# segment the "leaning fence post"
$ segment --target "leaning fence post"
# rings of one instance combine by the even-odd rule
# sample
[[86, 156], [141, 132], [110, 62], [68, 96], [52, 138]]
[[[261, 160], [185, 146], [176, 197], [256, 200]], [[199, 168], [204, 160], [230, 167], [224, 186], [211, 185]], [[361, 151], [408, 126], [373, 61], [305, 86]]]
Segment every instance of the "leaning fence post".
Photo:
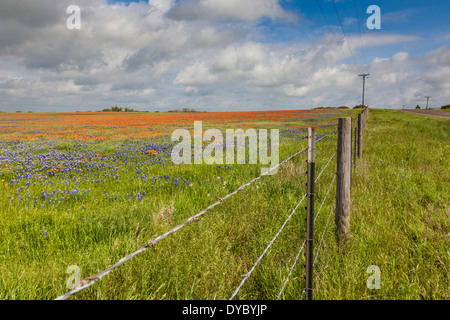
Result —
[[363, 133], [363, 117], [361, 113], [359, 114], [358, 115], [358, 135], [357, 144], [358, 142], [357, 150], [357, 154], [359, 159], [363, 158], [362, 157], [362, 153]]
[[354, 145], [353, 156], [354, 166], [356, 166], [357, 149], [358, 127], [358, 123], [357, 118], [355, 118], [354, 137]]
[[313, 253], [314, 231], [314, 191], [315, 169], [315, 128], [308, 128], [308, 158], [307, 162], [308, 166], [307, 171], [307, 207], [306, 230], [306, 251], [305, 249], [306, 267], [305, 287], [306, 293], [306, 300], [313, 300]]
[[350, 228], [350, 194], [351, 172], [351, 127], [351, 118], [339, 118], [338, 127], [337, 163], [336, 180], [336, 210], [335, 214], [336, 232], [336, 237], [339, 242], [343, 242], [347, 239]]
[[366, 124], [367, 114], [367, 109], [364, 109], [363, 114], [363, 135], [364, 133]]

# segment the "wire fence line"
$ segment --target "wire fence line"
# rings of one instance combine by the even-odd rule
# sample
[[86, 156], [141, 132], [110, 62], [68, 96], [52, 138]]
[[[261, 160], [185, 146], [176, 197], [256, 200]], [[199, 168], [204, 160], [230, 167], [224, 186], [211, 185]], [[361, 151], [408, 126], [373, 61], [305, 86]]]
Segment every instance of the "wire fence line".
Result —
[[[322, 256], [320, 270], [316, 282], [318, 285], [322, 276], [325, 264], [328, 260], [328, 248], [330, 244], [332, 232], [329, 232], [328, 241], [324, 242], [325, 236], [329, 228], [329, 221], [336, 206], [336, 219], [344, 220], [346, 224], [349, 220], [350, 214], [349, 207], [342, 208], [342, 203], [348, 204], [350, 195], [352, 175], [352, 163], [356, 167], [356, 157], [361, 158], [362, 150], [362, 138], [364, 135], [364, 128], [369, 108], [365, 108], [356, 118], [350, 116], [351, 120], [345, 118], [339, 119], [338, 148], [338, 158], [337, 169], [330, 187], [333, 185], [334, 180], [336, 180], [336, 191], [335, 200], [332, 205], [320, 239], [319, 245], [315, 253], [312, 264], [313, 269], [320, 255]], [[314, 300], [317, 292], [317, 286], [313, 289], [312, 285], [305, 283], [300, 299], [302, 300], [308, 290], [313, 290], [312, 295], [307, 294], [307, 300]], [[336, 220], [336, 240], [338, 244], [344, 239], [348, 233], [348, 228], [343, 235], [338, 232], [338, 229], [343, 227], [341, 221]], [[342, 184], [343, 177], [350, 175], [350, 184]], [[350, 153], [347, 146], [344, 152], [343, 144], [347, 138], [350, 143]], [[322, 208], [328, 196], [329, 189], [321, 205]], [[349, 162], [350, 166], [344, 165], [345, 161]], [[316, 220], [321, 209], [313, 220]], [[338, 201], [340, 206], [338, 211]], [[308, 264], [308, 257], [306, 257], [307, 262]]]
[[[325, 243], [324, 252], [322, 258], [322, 262], [321, 266], [316, 283], [319, 284], [320, 282], [321, 277], [323, 269], [324, 266], [326, 261], [328, 260], [328, 256], [326, 255], [328, 247], [328, 245], [326, 241]], [[316, 289], [313, 294], [313, 298], [315, 298], [315, 295], [318, 290]], [[328, 237], [328, 241], [329, 243], [331, 236], [331, 232]]]
[[315, 257], [313, 264], [314, 265], [319, 254], [320, 250], [323, 240], [325, 233], [327, 229], [330, 218], [334, 208], [334, 201], [333, 204], [331, 207], [331, 209], [323, 232], [321, 238], [319, 245], [319, 246], [316, 252]]
[[[145, 251], [149, 248], [156, 246], [158, 242], [159, 242], [188, 224], [188, 223], [198, 221], [199, 217], [203, 215], [208, 211], [219, 205], [227, 199], [241, 191], [245, 188], [285, 163], [303, 152], [307, 150], [307, 146], [284, 160], [275, 166], [271, 168], [249, 182], [243, 185], [231, 193], [222, 198], [218, 198], [219, 200], [197, 214], [186, 220], [164, 234], [159, 236], [134, 252], [122, 258], [116, 263], [94, 276], [85, 278], [81, 281], [78, 287], [56, 298], [55, 300], [65, 300], [77, 293], [91, 286], [115, 269], [122, 265], [126, 262], [130, 260], [135, 256]], [[316, 141], [319, 142], [337, 132], [335, 131], [322, 136]]]
[[[328, 227], [329, 221], [334, 208], [335, 203], [333, 201], [330, 211], [326, 224], [323, 231], [319, 245], [314, 258], [313, 265], [314, 266], [319, 255], [319, 254], [324, 237], [325, 234]], [[303, 300], [304, 295], [306, 291], [306, 288], [304, 288], [303, 292], [302, 290], [302, 295], [300, 300]], [[321, 270], [319, 274], [319, 280], [320, 278], [320, 274], [322, 271], [324, 261], [323, 259]], [[314, 290], [314, 296], [316, 291], [317, 290]], [[334, 182], [334, 179], [333, 180]], [[317, 216], [316, 217], [317, 219]]]
[[331, 189], [336, 178], [336, 176], [334, 173], [333, 178], [333, 179], [329, 186], [328, 190], [325, 196], [323, 201], [322, 202], [320, 207], [314, 219], [314, 223], [315, 222], [325, 202]]
[[[282, 292], [283, 292], [295, 266], [298, 260], [306, 242], [306, 239], [305, 239], [297, 255], [294, 260], [294, 262], [287, 277], [284, 282], [281, 290], [277, 296], [277, 300], [279, 300], [281, 296]], [[336, 177], [335, 173], [333, 176], [334, 176], [332, 182], [331, 182], [327, 192], [321, 205], [314, 219], [314, 223], [315, 222], [321, 210], [324, 203], [327, 198]], [[316, 182], [322, 173], [336, 154], [337, 153], [334, 153], [315, 181]]]
[[328, 166], [331, 161], [335, 156], [337, 154], [337, 150], [331, 157], [327, 163], [321, 171], [315, 180], [316, 183], [324, 171]]
[[[241, 282], [238, 287], [230, 298], [231, 300], [236, 296], [240, 289], [260, 262], [263, 257], [279, 235], [280, 235], [287, 222], [290, 220], [292, 216], [296, 211], [298, 207], [303, 201], [306, 197], [308, 193], [306, 193], [288, 217], [273, 239], [269, 243], [262, 254], [257, 260], [248, 273], [244, 275], [243, 274], [244, 278]], [[331, 161], [336, 154], [337, 150], [331, 157], [318, 176], [315, 180], [316, 183], [321, 175], [328, 166]], [[288, 280], [291, 273], [292, 273], [292, 268], [285, 282], [281, 291], [277, 297], [279, 298]], [[300, 251], [295, 260], [293, 268], [300, 254], [303, 249], [306, 239]], [[332, 183], [334, 182], [334, 178], [331, 184], [324, 200], [325, 200], [328, 194], [331, 189]], [[319, 213], [322, 208], [317, 212]]]
[[297, 255], [294, 260], [294, 262], [290, 269], [289, 273], [285, 280], [281, 289], [278, 295], [277, 296], [277, 300], [279, 300], [281, 296], [281, 295], [284, 290], [291, 275], [299, 258], [301, 253], [303, 250], [306, 243], [306, 239], [305, 239]]
[[243, 274], [244, 278], [239, 285], [232, 295], [229, 300], [232, 300], [237, 294], [242, 286], [250, 276], [263, 257], [274, 242], [281, 233], [287, 223], [287, 222], [291, 220], [291, 218], [296, 211], [299, 206], [303, 201], [306, 198], [307, 194], [305, 193], [303, 197], [298, 203], [291, 213], [285, 221], [282, 226], [269, 244], [258, 258], [257, 260], [248, 273], [244, 275]]

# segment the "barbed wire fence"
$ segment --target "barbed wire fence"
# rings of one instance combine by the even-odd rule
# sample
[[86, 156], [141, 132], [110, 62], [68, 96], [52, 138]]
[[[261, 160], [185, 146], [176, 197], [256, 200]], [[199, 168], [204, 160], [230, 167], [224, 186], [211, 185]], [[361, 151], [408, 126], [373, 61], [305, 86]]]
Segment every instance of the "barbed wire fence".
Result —
[[[314, 153], [315, 159], [315, 144], [336, 134], [338, 135], [338, 147], [336, 151], [329, 159], [316, 178], [314, 176], [314, 170], [307, 172], [309, 181], [313, 184], [318, 181], [335, 156], [337, 155], [337, 172], [335, 173], [320, 207], [314, 217], [314, 208], [312, 208], [312, 224], [316, 221], [333, 186], [335, 181], [340, 179], [339, 165], [340, 157], [342, 161], [342, 151], [339, 147], [340, 140], [344, 134], [342, 133], [341, 120], [345, 119], [350, 122], [350, 126], [347, 123], [345, 136], [351, 140], [345, 144], [347, 149], [350, 148], [345, 160], [350, 165], [349, 170], [345, 172], [345, 175], [351, 176], [351, 168], [352, 156], [361, 158], [362, 142], [363, 132], [368, 111], [365, 108], [362, 113], [358, 115], [358, 121], [355, 127], [355, 148], [352, 147], [353, 138], [352, 118], [340, 118], [338, 130], [321, 136], [317, 141], [313, 138], [313, 145], [311, 145], [311, 131], [315, 133], [314, 128], [309, 128], [308, 141], [308, 146], [288, 157], [281, 162], [235, 190], [222, 198], [217, 197], [217, 201], [165, 233], [159, 236], [134, 252], [124, 257], [114, 264], [94, 276], [88, 277], [80, 281], [76, 288], [56, 298], [55, 300], [65, 300], [77, 293], [91, 286], [100, 280], [112, 271], [138, 255], [155, 246], [170, 235], [181, 229], [189, 223], [199, 221], [201, 216], [205, 214], [231, 197], [275, 170], [290, 160], [306, 151]], [[231, 296], [230, 300], [236, 297], [240, 290], [251, 275], [280, 234], [296, 212], [301, 203], [308, 197], [313, 197], [315, 192], [311, 193], [306, 192], [288, 216], [281, 227], [258, 258], [249, 271], [243, 275], [243, 279]], [[289, 281], [289, 279], [303, 251], [309, 240], [314, 241], [305, 237], [297, 255], [284, 282], [279, 293], [276, 297], [279, 300]], [[310, 258], [315, 257], [310, 263], [313, 268], [321, 249], [325, 234], [328, 229], [330, 220], [335, 204], [333, 203], [320, 240], [319, 246], [314, 255], [310, 254]], [[325, 244], [320, 271], [317, 280], [319, 282], [325, 262], [328, 245]], [[307, 288], [306, 283], [301, 296], [302, 300], [304, 295], [309, 289], [311, 292], [310, 300], [314, 297], [316, 292], [311, 288]], [[336, 217], [339, 205], [338, 196], [339, 180], [336, 182]], [[350, 195], [350, 184], [348, 184], [348, 190], [344, 190], [346, 194]], [[335, 229], [339, 229], [339, 218], [335, 217], [337, 228]], [[340, 230], [336, 230], [336, 234], [338, 238], [344, 237], [338, 234]], [[306, 246], [307, 250], [314, 248]], [[331, 232], [329, 238], [331, 238]]]
[[[350, 212], [349, 204], [352, 169], [352, 159], [353, 155], [361, 157], [362, 143], [362, 137], [368, 110], [364, 109], [362, 113], [358, 115], [358, 121], [354, 132], [351, 118], [340, 118], [338, 126], [338, 143], [336, 152], [330, 158], [317, 177], [318, 178], [314, 178], [314, 167], [308, 166], [308, 175], [312, 174], [312, 181], [310, 175], [307, 180], [316, 183], [335, 156], [338, 155], [336, 167], [336, 171], [325, 195], [318, 211], [314, 217], [314, 206], [312, 209], [312, 227], [317, 219], [324, 205], [337, 178], [342, 181], [336, 184], [336, 191], [335, 202], [332, 203], [326, 222], [321, 235], [319, 245], [314, 254], [305, 253], [305, 258], [306, 262], [305, 267], [307, 269], [307, 263], [311, 264], [310, 276], [312, 280], [312, 271], [320, 254], [320, 251], [323, 247], [322, 261], [319, 273], [316, 282], [319, 283], [327, 258], [328, 244], [333, 233], [329, 232], [328, 241], [324, 242], [326, 232], [331, 229], [330, 220], [335, 206], [344, 204], [344, 210], [336, 211], [336, 235], [338, 241], [344, 241], [349, 231], [349, 225], [343, 234], [338, 234], [337, 230], [341, 228], [342, 220], [347, 224]], [[244, 278], [239, 285], [230, 298], [230, 300], [235, 298], [241, 288], [251, 274], [260, 263], [262, 258], [273, 243], [280, 234], [286, 224], [292, 217], [295, 213], [298, 207], [309, 194], [310, 190], [308, 190], [294, 209], [275, 236], [256, 261], [248, 273], [243, 276]], [[286, 278], [282, 285], [280, 292], [275, 296], [279, 301], [298, 261], [308, 242], [308, 221], [307, 226], [306, 236], [297, 254]], [[308, 270], [305, 271], [305, 285], [300, 298], [302, 300], [308, 291], [307, 298], [310, 300], [314, 299], [317, 291], [312, 288], [308, 288]], [[308, 150], [314, 152], [313, 162], [315, 162], [315, 151], [314, 130], [308, 134]], [[353, 134], [355, 131], [355, 139], [353, 142]], [[314, 187], [311, 195], [314, 196]], [[355, 147], [352, 146], [355, 141]], [[309, 240], [313, 241], [314, 237]], [[313, 248], [311, 245], [311, 253]], [[307, 206], [307, 211], [310, 211]]]

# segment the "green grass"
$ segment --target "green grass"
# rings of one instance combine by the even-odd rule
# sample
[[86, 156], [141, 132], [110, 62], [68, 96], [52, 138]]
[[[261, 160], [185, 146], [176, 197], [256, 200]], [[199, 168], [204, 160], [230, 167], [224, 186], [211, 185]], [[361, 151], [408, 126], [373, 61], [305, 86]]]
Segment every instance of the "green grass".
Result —
[[[316, 278], [324, 261], [320, 281], [315, 281], [317, 299], [449, 299], [448, 272], [450, 264], [449, 183], [450, 133], [447, 119], [433, 118], [393, 111], [371, 110], [365, 133], [363, 157], [353, 171], [351, 233], [347, 247], [338, 249], [333, 236], [334, 218], [332, 213], [315, 269]], [[166, 174], [179, 174], [193, 182], [193, 187], [178, 188], [166, 186], [152, 192], [150, 202], [132, 200], [111, 203], [105, 200], [85, 203], [85, 210], [76, 202], [51, 206], [45, 212], [34, 206], [18, 206], [5, 201], [0, 203], [0, 299], [52, 299], [66, 292], [67, 267], [74, 264], [81, 268], [81, 278], [95, 275], [160, 235], [216, 201], [215, 195], [222, 197], [259, 174], [259, 166], [236, 166], [236, 170], [225, 171], [214, 166], [199, 165], [180, 168], [164, 168]], [[306, 190], [306, 153], [285, 164], [276, 175], [264, 177], [202, 216], [202, 220], [188, 225], [117, 269], [89, 288], [75, 295], [70, 299], [228, 299], [280, 228]], [[304, 240], [305, 200], [237, 295], [237, 299], [275, 299]], [[304, 258], [302, 254], [281, 297], [285, 299], [299, 299], [304, 285]], [[320, 171], [336, 149], [336, 138], [332, 138], [317, 145], [316, 173]], [[316, 210], [321, 205], [335, 169], [335, 158], [316, 185]], [[316, 249], [334, 200], [333, 188], [316, 222]], [[367, 267], [377, 265], [381, 271], [381, 290], [370, 290], [366, 287]], [[282, 145], [280, 161], [307, 145], [304, 141]], [[137, 192], [136, 183], [127, 182], [105, 186], [120, 193]], [[122, 177], [130, 175], [134, 166], [123, 167]], [[100, 199], [104, 185], [100, 188], [91, 194]], [[326, 260], [321, 256], [326, 246]]]
[[[331, 254], [318, 289], [317, 298], [325, 299], [449, 299], [450, 235], [450, 210], [449, 206], [450, 184], [450, 131], [449, 120], [426, 117], [394, 111], [380, 110], [371, 110], [364, 139], [363, 159], [357, 163], [352, 182], [352, 199], [351, 236], [347, 249], [341, 254]], [[366, 286], [366, 281], [370, 275], [365, 272], [370, 265], [379, 266], [381, 273], [381, 290], [369, 290]]]

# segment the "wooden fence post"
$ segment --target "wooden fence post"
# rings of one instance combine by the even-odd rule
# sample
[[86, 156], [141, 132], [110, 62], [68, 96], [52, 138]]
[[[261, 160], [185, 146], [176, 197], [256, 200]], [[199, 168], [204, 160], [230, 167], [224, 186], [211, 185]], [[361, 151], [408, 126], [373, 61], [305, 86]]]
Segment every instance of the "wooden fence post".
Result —
[[363, 116], [363, 135], [364, 133], [366, 124], [367, 116], [367, 109], [368, 108], [364, 109]]
[[314, 197], [315, 165], [315, 128], [308, 128], [308, 157], [307, 162], [308, 166], [307, 171], [307, 202], [306, 235], [306, 248], [305, 253], [306, 263], [305, 274], [306, 272], [305, 280], [306, 300], [313, 300], [313, 266], [314, 258], [313, 260], [314, 224]]
[[336, 237], [339, 242], [346, 242], [350, 228], [350, 193], [351, 171], [351, 118], [339, 118], [338, 127], [337, 169], [336, 174], [336, 210], [335, 214], [336, 232]]
[[354, 166], [356, 167], [357, 147], [358, 133], [358, 123], [357, 118], [355, 118], [354, 135], [354, 148], [353, 152], [354, 162]]
[[363, 116], [361, 112], [359, 115], [358, 113], [358, 127], [357, 152], [358, 158], [361, 159], [362, 157], [362, 152], [363, 134]]

